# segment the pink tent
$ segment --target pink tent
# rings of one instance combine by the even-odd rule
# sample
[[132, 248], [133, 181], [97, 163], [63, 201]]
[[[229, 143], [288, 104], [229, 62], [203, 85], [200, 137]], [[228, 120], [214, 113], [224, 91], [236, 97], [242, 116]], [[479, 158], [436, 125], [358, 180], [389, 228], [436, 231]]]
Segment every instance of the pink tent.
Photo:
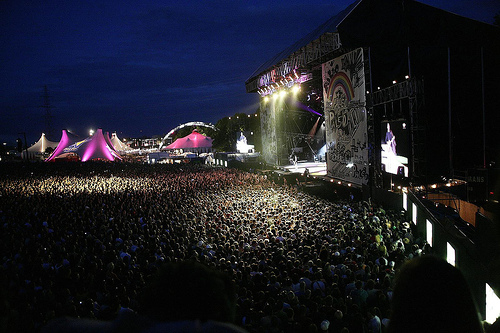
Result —
[[105, 138], [102, 129], [97, 129], [97, 131], [90, 137], [84, 140], [66, 146], [60, 150], [59, 145], [47, 161], [51, 161], [61, 154], [73, 153], [79, 156], [82, 162], [88, 161], [94, 159], [102, 159], [112, 161], [116, 159], [122, 160], [120, 155], [116, 151], [110, 142], [109, 137]]
[[46, 161], [52, 161], [58, 156], [64, 153], [63, 150], [77, 141], [77, 137], [76, 136], [72, 134], [67, 132], [67, 130], [63, 129], [61, 138], [56, 148]]
[[195, 130], [187, 136], [182, 138], [177, 139], [176, 141], [166, 147], [166, 149], [186, 149], [195, 148], [193, 149], [201, 148], [205, 148], [209, 149], [212, 148], [212, 143], [213, 139], [210, 138], [199, 133]]

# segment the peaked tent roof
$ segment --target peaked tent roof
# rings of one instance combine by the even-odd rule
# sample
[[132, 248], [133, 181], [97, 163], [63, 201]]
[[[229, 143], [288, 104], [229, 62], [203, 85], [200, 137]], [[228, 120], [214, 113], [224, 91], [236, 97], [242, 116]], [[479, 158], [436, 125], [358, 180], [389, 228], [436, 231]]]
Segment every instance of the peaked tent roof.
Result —
[[40, 139], [34, 144], [28, 148], [29, 153], [30, 152], [36, 152], [43, 153], [48, 147], [55, 148], [58, 146], [58, 142], [49, 141], [46, 137], [44, 133], [42, 133]]
[[67, 130], [63, 129], [61, 138], [56, 148], [46, 161], [52, 161], [58, 156], [62, 154], [64, 149], [69, 146], [76, 142], [79, 139], [73, 134], [68, 132]]
[[59, 146], [47, 161], [51, 161], [61, 154], [73, 153], [79, 156], [82, 162], [88, 161], [94, 159], [103, 159], [111, 161], [117, 159], [121, 160], [121, 156], [116, 151], [108, 139], [106, 139], [101, 129], [97, 129], [97, 131], [90, 137], [86, 139], [66, 146], [62, 149], [59, 150]]
[[193, 132], [187, 136], [176, 140], [171, 144], [166, 147], [166, 149], [175, 149], [198, 148], [211, 148], [213, 139], [197, 132], [195, 129]]
[[122, 142], [121, 141], [118, 137], [115, 131], [113, 134], [112, 132], [111, 141], [112, 145], [114, 146], [117, 151], [121, 151], [130, 150], [131, 148]]

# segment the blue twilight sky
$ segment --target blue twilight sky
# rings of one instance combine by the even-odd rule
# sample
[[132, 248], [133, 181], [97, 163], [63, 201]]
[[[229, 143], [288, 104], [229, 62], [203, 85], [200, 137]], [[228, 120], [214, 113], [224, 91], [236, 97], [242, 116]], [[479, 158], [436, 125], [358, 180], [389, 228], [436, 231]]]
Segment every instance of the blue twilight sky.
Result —
[[[179, 124], [190, 121], [202, 121], [214, 123], [221, 118], [238, 112], [253, 113], [258, 109], [258, 94], [246, 94], [244, 82], [258, 66], [321, 24], [355, 0], [288, 0], [284, 1], [202, 0], [164, 0], [118, 1], [87, 0], [83, 1], [63, 0], [0, 0], [0, 141], [11, 144], [25, 132], [29, 145], [37, 140], [45, 129], [45, 111], [40, 107], [43, 103], [43, 87], [47, 86], [49, 92], [55, 141], [59, 141], [61, 129], [67, 128], [85, 137], [90, 129], [99, 127], [106, 131], [117, 132], [119, 137], [163, 135]], [[492, 24], [495, 13], [500, 12], [500, 0], [423, 0], [423, 2], [454, 13]]]

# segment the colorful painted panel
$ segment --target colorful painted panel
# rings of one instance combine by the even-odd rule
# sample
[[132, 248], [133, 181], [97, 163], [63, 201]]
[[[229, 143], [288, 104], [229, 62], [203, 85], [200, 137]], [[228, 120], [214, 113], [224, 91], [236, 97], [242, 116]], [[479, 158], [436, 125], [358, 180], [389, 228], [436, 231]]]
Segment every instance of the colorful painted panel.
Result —
[[322, 65], [324, 103], [326, 130], [327, 154], [327, 175], [334, 178], [360, 185], [367, 184], [369, 176], [368, 167], [368, 145], [365, 84], [363, 50], [360, 48], [327, 62]]

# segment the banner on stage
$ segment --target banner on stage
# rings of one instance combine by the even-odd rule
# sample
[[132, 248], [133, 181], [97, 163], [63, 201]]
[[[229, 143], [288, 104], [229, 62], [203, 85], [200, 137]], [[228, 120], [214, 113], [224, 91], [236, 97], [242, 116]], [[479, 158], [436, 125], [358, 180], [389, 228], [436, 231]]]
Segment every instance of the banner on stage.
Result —
[[359, 48], [327, 62], [322, 65], [323, 89], [326, 130], [327, 156], [327, 175], [341, 180], [360, 185], [368, 184], [369, 174], [367, 122], [363, 49]]

